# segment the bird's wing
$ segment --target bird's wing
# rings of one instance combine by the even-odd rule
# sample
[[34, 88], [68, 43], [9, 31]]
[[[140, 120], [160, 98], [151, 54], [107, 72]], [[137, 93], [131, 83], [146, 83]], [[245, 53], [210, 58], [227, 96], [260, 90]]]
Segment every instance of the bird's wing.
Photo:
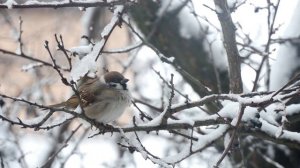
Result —
[[[87, 81], [79, 87], [79, 92], [81, 100], [82, 106], [85, 107], [92, 103], [99, 97], [103, 97], [102, 94], [105, 94], [103, 90], [103, 89], [108, 86], [105, 84], [101, 84], [99, 83], [95, 84], [95, 82], [99, 82], [97, 80], [93, 79], [94, 80], [89, 80]], [[75, 94], [74, 94], [65, 102], [65, 106], [72, 108], [76, 108], [79, 104], [80, 103], [77, 95]]]

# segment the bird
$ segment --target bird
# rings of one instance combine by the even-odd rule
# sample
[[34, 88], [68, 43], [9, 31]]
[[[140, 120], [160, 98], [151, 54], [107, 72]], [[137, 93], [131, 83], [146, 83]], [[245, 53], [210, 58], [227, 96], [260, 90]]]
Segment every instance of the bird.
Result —
[[131, 96], [128, 90], [127, 85], [128, 80], [120, 73], [116, 71], [111, 71], [106, 73], [100, 77], [90, 78], [85, 76], [78, 84], [78, 92], [80, 96], [81, 102], [79, 100], [78, 96], [75, 94], [65, 101], [64, 102], [48, 106], [51, 108], [60, 108], [62, 107], [75, 110], [80, 104], [84, 111], [84, 114], [89, 118], [94, 119], [99, 122], [105, 124], [109, 123], [115, 120], [121, 116], [127, 106], [131, 105]]

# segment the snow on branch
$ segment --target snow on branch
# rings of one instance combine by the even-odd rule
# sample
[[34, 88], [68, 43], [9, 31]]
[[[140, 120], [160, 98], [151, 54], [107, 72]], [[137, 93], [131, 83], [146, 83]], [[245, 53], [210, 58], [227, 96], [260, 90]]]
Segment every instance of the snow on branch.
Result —
[[228, 125], [219, 125], [219, 127], [212, 132], [208, 134], [204, 135], [199, 135], [196, 137], [200, 140], [198, 142], [194, 142], [192, 146], [192, 148], [190, 148], [189, 144], [181, 151], [176, 155], [169, 156], [162, 159], [166, 162], [173, 165], [176, 163], [178, 163], [191, 155], [202, 151], [213, 144], [216, 140], [223, 136], [228, 130], [229, 129]]
[[[232, 142], [237, 134], [244, 134], [269, 140], [279, 143], [295, 147], [300, 147], [300, 133], [292, 132], [287, 130], [283, 130], [276, 118], [280, 115], [285, 115], [288, 119], [290, 114], [295, 115], [295, 104], [292, 109], [281, 105], [285, 100], [297, 95], [300, 93], [300, 87], [291, 84], [278, 92], [250, 94], [229, 94], [211, 95], [204, 97], [199, 100], [194, 102], [170, 106], [170, 102], [161, 114], [148, 121], [141, 123], [135, 123], [135, 119], [132, 126], [128, 126], [121, 128], [114, 127], [109, 125], [104, 125], [86, 117], [84, 114], [78, 113], [62, 108], [55, 108], [49, 107], [25, 100], [25, 99], [16, 98], [1, 94], [0, 96], [5, 99], [9, 99], [31, 105], [39, 108], [51, 110], [50, 112], [36, 122], [31, 124], [26, 124], [19, 119], [15, 122], [0, 114], [2, 120], [12, 124], [16, 124], [26, 128], [34, 128], [35, 130], [44, 129], [51, 129], [75, 118], [80, 118], [86, 121], [98, 129], [99, 133], [94, 135], [102, 134], [112, 132], [116, 132], [120, 133], [129, 147], [141, 153], [145, 158], [149, 158], [152, 162], [166, 167], [178, 163], [196, 153], [203, 151], [230, 130], [235, 131], [230, 141]], [[163, 158], [156, 157], [146, 150], [139, 139], [137, 132], [165, 131], [176, 134], [181, 135], [192, 143], [186, 145], [179, 153]], [[204, 103], [217, 100], [221, 101], [225, 103], [223, 108], [215, 114], [200, 118], [191, 118], [188, 120], [174, 116], [174, 114], [179, 114], [190, 108], [203, 105]], [[54, 111], [58, 111], [70, 114], [72, 117], [60, 123], [45, 127], [43, 125], [52, 115]], [[212, 126], [213, 124], [217, 127], [210, 132], [204, 134], [196, 131], [196, 128], [203, 126]], [[232, 147], [233, 143], [229, 143], [222, 156], [216, 164], [217, 167], [220, 164]], [[136, 133], [137, 140], [130, 140], [126, 134], [128, 133]], [[279, 113], [274, 110], [286, 110], [286, 114]], [[179, 134], [178, 130], [189, 130]], [[192, 132], [191, 136], [187, 132]], [[299, 115], [299, 106], [297, 115]]]
[[[230, 65], [231, 79], [231, 94], [214, 94], [196, 78], [177, 65], [174, 57], [166, 57], [149, 42], [149, 36], [144, 38], [134, 28], [125, 14], [125, 3], [135, 3], [129, 0], [96, 2], [76, 1], [45, 2], [31, 1], [19, 4], [11, 0], [4, 4], [0, 4], [0, 8], [48, 8], [106, 6], [113, 7], [113, 16], [102, 32], [100, 41], [89, 45], [74, 47], [69, 50], [65, 48], [62, 36], [55, 35], [58, 51], [62, 52], [64, 57], [67, 61], [67, 68], [58, 65], [55, 55], [50, 50], [47, 40], [44, 45], [52, 62], [47, 62], [25, 54], [23, 50], [22, 33], [22, 22], [21, 17], [19, 22], [20, 30], [18, 36], [19, 52], [13, 52], [1, 49], [2, 53], [24, 58], [34, 62], [22, 67], [24, 71], [42, 66], [51, 67], [61, 79], [62, 83], [71, 88], [80, 101], [81, 100], [76, 82], [82, 77], [87, 75], [93, 78], [99, 68], [97, 60], [101, 60], [102, 53], [122, 53], [131, 51], [145, 45], [154, 50], [161, 61], [171, 65], [185, 77], [189, 79], [205, 92], [205, 96], [196, 99], [192, 99], [176, 86], [174, 74], [170, 73], [171, 78], [167, 80], [161, 75], [159, 70], [154, 70], [161, 80], [162, 89], [161, 104], [150, 102], [146, 98], [142, 99], [135, 97], [133, 103], [137, 113], [133, 118], [133, 123], [125, 126], [119, 127], [101, 123], [87, 117], [83, 111], [72, 110], [65, 108], [58, 108], [40, 104], [38, 100], [10, 96], [0, 93], [0, 119], [7, 124], [16, 125], [22, 128], [27, 128], [35, 130], [49, 130], [67, 125], [77, 118], [86, 122], [96, 129], [97, 133], [89, 137], [91, 138], [106, 133], [117, 134], [121, 137], [119, 145], [133, 152], [139, 152], [144, 159], [148, 159], [152, 162], [162, 167], [173, 167], [178, 163], [219, 143], [226, 134], [231, 136], [228, 143], [224, 143], [224, 151], [214, 165], [218, 167], [232, 149], [234, 145], [234, 140], [242, 135], [254, 137], [300, 149], [300, 133], [285, 129], [287, 124], [299, 121], [300, 117], [300, 105], [286, 103], [290, 100], [299, 96], [300, 91], [298, 75], [277, 91], [241, 93], [240, 68], [239, 55], [236, 46], [234, 26], [230, 17], [230, 12], [221, 1], [216, 1], [216, 11], [220, 19], [224, 35], [224, 42], [228, 57], [234, 65]], [[159, 157], [150, 152], [140, 137], [147, 134], [156, 135], [162, 134], [176, 143], [177, 137], [182, 143], [175, 152], [170, 152], [168, 156]], [[104, 51], [104, 47], [116, 26], [121, 26], [124, 22], [130, 30], [139, 37], [140, 42], [124, 48]], [[2, 112], [2, 104], [10, 104], [5, 101], [37, 108], [38, 109], [47, 110], [39, 116], [25, 121], [17, 116], [9, 116]], [[80, 126], [75, 129], [58, 149], [51, 156], [45, 165], [58, 155], [67, 145]], [[212, 103], [218, 106], [217, 110], [206, 114], [205, 105]], [[52, 120], [57, 113], [69, 116], [57, 122]], [[73, 65], [72, 55], [79, 55], [77, 62]], [[70, 71], [70, 79], [65, 75]], [[139, 108], [140, 104], [147, 108]], [[153, 33], [158, 28], [155, 26]], [[192, 111], [193, 115], [188, 114]], [[228, 18], [229, 22], [225, 23]]]
[[[116, 26], [121, 26], [122, 22], [122, 17], [124, 10], [124, 6], [117, 6], [114, 10], [114, 14], [109, 24], [107, 24], [101, 34], [102, 39], [93, 46], [92, 51], [81, 59], [75, 66], [72, 70], [71, 72], [71, 76], [72, 80], [76, 82], [77, 81], [86, 74], [94, 76], [97, 71], [98, 67], [97, 61], [100, 56], [109, 37], [113, 31]], [[77, 47], [72, 50], [78, 53], [84, 53], [90, 48], [86, 47]]]
[[[176, 120], [169, 118], [172, 116], [168, 116], [167, 123], [155, 122], [151, 121], [147, 123], [138, 124], [132, 127], [129, 126], [122, 128], [124, 132], [141, 131], [145, 131], [145, 132], [162, 130], [185, 129], [191, 129], [195, 127], [212, 125], [217, 124], [227, 124], [231, 125], [231, 121], [234, 120], [238, 113], [233, 112], [238, 106], [240, 104], [246, 107], [245, 114], [241, 116], [241, 121], [245, 124], [253, 121], [250, 120], [257, 119], [256, 113], [266, 114], [268, 115], [260, 115], [260, 120], [269, 121], [264, 117], [279, 117], [274, 114], [270, 116], [271, 112], [274, 112], [274, 108], [269, 108], [269, 106], [277, 106], [277, 104], [286, 99], [288, 99], [299, 94], [300, 88], [296, 87], [297, 88], [288, 88], [284, 90], [279, 94], [273, 97], [276, 92], [272, 92], [268, 94], [260, 96], [253, 97], [248, 94], [243, 94], [239, 95], [235, 94], [229, 94], [211, 95], [201, 98], [200, 100], [189, 103], [181, 104], [170, 107], [165, 109], [165, 113], [168, 112], [173, 112], [169, 115], [173, 115], [177, 113], [181, 113], [188, 109], [199, 106], [201, 106], [208, 102], [217, 100], [224, 101], [230, 101], [234, 104], [228, 104], [217, 113], [200, 119], [191, 119], [191, 121], [181, 120], [178, 117]], [[91, 120], [82, 115], [70, 110], [58, 108], [52, 108], [22, 99], [16, 98], [1, 94], [0, 96], [7, 99], [11, 99], [18, 102], [22, 102], [39, 108], [65, 112], [77, 117], [87, 120], [92, 124], [96, 124]], [[296, 108], [299, 106], [292, 105], [290, 109], [288, 105], [286, 110], [288, 115], [287, 116], [297, 114]], [[101, 133], [110, 132], [119, 132], [119, 129], [114, 128], [110, 130], [105, 130]], [[158, 115], [162, 118], [157, 120], [161, 121], [164, 116], [162, 112], [162, 115]], [[100, 127], [96, 125], [97, 128], [101, 128]], [[278, 137], [281, 138], [287, 138], [285, 137]], [[20, 122], [19, 125], [23, 125]], [[236, 125], [232, 125], [233, 127]], [[27, 125], [24, 126], [28, 127]]]
[[8, 0], [4, 3], [0, 4], [0, 8], [6, 8], [10, 9], [15, 8], [54, 8], [54, 9], [58, 8], [75, 7], [81, 7], [85, 8], [92, 7], [110, 7], [118, 5], [123, 5], [127, 3], [130, 4], [137, 3], [133, 0], [115, 0], [105, 1], [107, 0], [99, 1], [83, 1], [85, 0], [73, 1], [68, 0], [58, 1], [55, 0], [51, 1], [45, 1], [43, 2], [35, 0], [29, 0], [24, 3], [18, 3], [13, 0]]

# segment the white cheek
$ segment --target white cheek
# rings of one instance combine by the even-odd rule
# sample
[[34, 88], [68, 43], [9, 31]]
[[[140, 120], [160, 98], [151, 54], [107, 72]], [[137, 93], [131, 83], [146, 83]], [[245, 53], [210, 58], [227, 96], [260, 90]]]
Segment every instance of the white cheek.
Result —
[[123, 90], [123, 86], [120, 84], [116, 84], [116, 87], [114, 88], [121, 90]]

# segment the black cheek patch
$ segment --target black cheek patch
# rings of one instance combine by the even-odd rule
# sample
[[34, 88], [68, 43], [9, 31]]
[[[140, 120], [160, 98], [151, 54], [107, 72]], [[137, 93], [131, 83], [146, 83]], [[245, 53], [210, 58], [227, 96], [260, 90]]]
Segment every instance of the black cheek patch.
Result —
[[127, 90], [127, 85], [125, 84], [121, 84], [124, 90]]

